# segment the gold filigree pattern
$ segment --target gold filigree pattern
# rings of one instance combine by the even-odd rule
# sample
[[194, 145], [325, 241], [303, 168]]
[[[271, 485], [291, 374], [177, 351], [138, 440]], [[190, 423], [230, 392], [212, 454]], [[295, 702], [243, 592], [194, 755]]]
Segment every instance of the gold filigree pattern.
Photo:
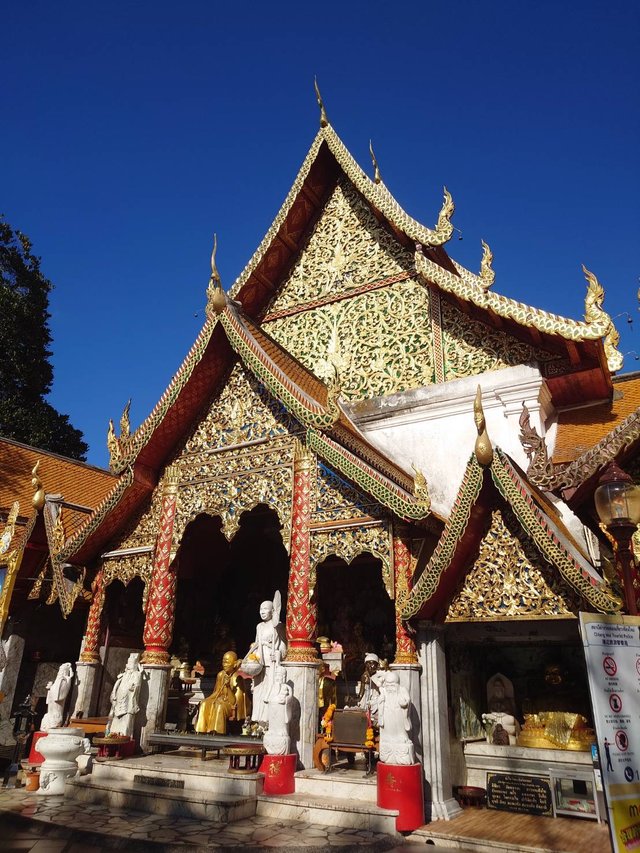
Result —
[[375, 516], [380, 517], [383, 513], [382, 507], [368, 496], [362, 493], [353, 487], [326, 465], [318, 462], [317, 487], [317, 498], [312, 513], [312, 523], [333, 522], [341, 520], [346, 521], [365, 516]]
[[548, 361], [554, 357], [550, 354], [535, 348], [464, 314], [460, 309], [443, 299], [441, 306], [443, 329], [444, 367], [446, 380], [477, 375], [489, 371], [541, 361]]
[[0, 539], [0, 556], [1, 556], [7, 553], [10, 547], [14, 535], [16, 523], [19, 511], [19, 501], [14, 501], [8, 515], [4, 530]]
[[529, 538], [525, 536], [513, 513], [505, 508], [492, 511], [490, 528], [481, 543], [477, 559], [453, 597], [447, 613], [447, 621], [471, 621], [500, 618], [541, 617], [576, 615], [580, 606], [580, 601], [574, 590], [559, 577], [542, 557]]
[[108, 558], [104, 560], [101, 566], [103, 577], [102, 583], [106, 589], [113, 581], [118, 580], [126, 587], [134, 578], [140, 577], [144, 584], [144, 589], [142, 601], [142, 609], [145, 613], [148, 593], [153, 567], [153, 554], [150, 552], [141, 554], [131, 554]]
[[359, 554], [368, 553], [380, 560], [382, 565], [382, 576], [385, 588], [390, 598], [394, 599], [393, 548], [389, 523], [374, 525], [311, 531], [310, 556], [311, 573], [310, 582], [310, 590], [315, 589], [317, 565], [333, 554], [350, 564]]

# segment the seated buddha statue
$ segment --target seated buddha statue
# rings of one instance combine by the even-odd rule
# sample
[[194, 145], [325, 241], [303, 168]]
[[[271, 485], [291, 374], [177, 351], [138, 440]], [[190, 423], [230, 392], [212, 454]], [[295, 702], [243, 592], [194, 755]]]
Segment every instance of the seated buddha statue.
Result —
[[242, 719], [247, 716], [247, 699], [242, 678], [236, 674], [241, 662], [234, 651], [227, 651], [222, 657], [222, 669], [217, 675], [214, 690], [211, 695], [200, 703], [195, 729], [199, 733], [213, 732], [219, 734], [226, 734], [228, 720]]

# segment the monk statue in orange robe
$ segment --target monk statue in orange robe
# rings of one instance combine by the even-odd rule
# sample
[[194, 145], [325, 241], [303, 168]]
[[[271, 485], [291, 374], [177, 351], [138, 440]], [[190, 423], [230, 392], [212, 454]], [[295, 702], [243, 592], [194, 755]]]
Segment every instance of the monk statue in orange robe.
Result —
[[247, 698], [245, 694], [243, 680], [237, 673], [241, 663], [234, 651], [227, 651], [222, 657], [222, 669], [217, 675], [213, 693], [200, 703], [195, 730], [199, 733], [213, 732], [219, 734], [226, 734], [228, 720], [243, 719], [249, 715], [247, 711]]

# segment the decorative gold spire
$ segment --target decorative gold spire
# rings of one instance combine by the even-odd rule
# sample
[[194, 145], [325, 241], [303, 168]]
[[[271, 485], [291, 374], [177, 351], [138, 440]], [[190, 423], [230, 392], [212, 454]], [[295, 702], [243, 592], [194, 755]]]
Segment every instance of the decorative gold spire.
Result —
[[414, 497], [423, 504], [429, 510], [431, 506], [431, 501], [426, 478], [423, 472], [412, 463], [410, 464], [414, 472]]
[[32, 506], [38, 511], [43, 509], [45, 502], [45, 494], [43, 484], [38, 475], [38, 471], [40, 460], [38, 460], [35, 465], [32, 471], [32, 479], [31, 483], [34, 490], [34, 494], [32, 498]]
[[320, 128], [328, 127], [329, 123], [324, 105], [317, 82], [317, 78], [314, 77], [314, 86], [318, 105], [320, 109]]
[[130, 435], [130, 416], [131, 398], [130, 398], [124, 408], [122, 415], [120, 419], [120, 438], [128, 438]]
[[495, 272], [492, 268], [493, 254], [488, 244], [483, 239], [481, 241], [483, 252], [479, 274], [482, 281], [482, 285], [484, 289], [490, 288], [493, 284], [495, 280]]
[[226, 304], [226, 297], [222, 288], [221, 279], [216, 264], [217, 242], [217, 235], [214, 234], [213, 248], [211, 258], [211, 275], [207, 289], [207, 302], [206, 311], [209, 316], [213, 313], [218, 314], [225, 310]]
[[379, 185], [382, 181], [379, 166], [372, 146], [372, 142], [370, 139], [369, 149], [372, 162], [374, 169], [374, 182]]
[[615, 372], [621, 369], [623, 364], [623, 356], [617, 348], [620, 340], [620, 336], [610, 316], [604, 311], [603, 306], [605, 291], [595, 275], [582, 264], [582, 268], [588, 283], [587, 293], [585, 299], [585, 320], [589, 323], [604, 323], [607, 327], [604, 338], [603, 344], [609, 370]]
[[444, 193], [444, 200], [439, 215], [435, 231], [435, 233], [440, 241], [445, 242], [451, 237], [453, 231], [453, 226], [450, 220], [455, 210], [455, 206], [451, 195], [445, 186], [443, 189]]
[[109, 419], [109, 422], [107, 436], [107, 445], [110, 457], [110, 467], [115, 467], [121, 458], [121, 453], [119, 441], [115, 434], [113, 419]]
[[7, 553], [11, 544], [19, 511], [19, 502], [15, 501], [12, 506], [7, 519], [4, 531], [0, 537], [0, 555]]
[[475, 444], [475, 454], [478, 461], [481, 465], [486, 466], [491, 463], [493, 456], [493, 449], [487, 431], [485, 418], [482, 403], [482, 394], [480, 385], [478, 385], [476, 396], [474, 402], [474, 419], [478, 434]]

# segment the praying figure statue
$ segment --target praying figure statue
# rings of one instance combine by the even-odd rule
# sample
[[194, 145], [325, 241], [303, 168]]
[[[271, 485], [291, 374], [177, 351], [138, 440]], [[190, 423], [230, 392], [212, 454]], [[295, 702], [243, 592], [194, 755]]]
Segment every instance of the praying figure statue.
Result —
[[253, 676], [253, 702], [252, 721], [263, 724], [267, 721], [268, 702], [271, 690], [274, 684], [274, 675], [275, 669], [286, 655], [287, 647], [285, 640], [284, 627], [280, 621], [281, 599], [280, 592], [276, 591], [273, 602], [269, 601], [262, 602], [260, 606], [260, 616], [262, 621], [256, 626], [256, 637], [250, 648], [245, 660], [253, 660], [262, 665], [259, 672]]
[[284, 667], [278, 666], [274, 668], [274, 682], [271, 689], [268, 701], [267, 716], [268, 727], [264, 734], [263, 740], [264, 748], [269, 755], [288, 755], [290, 751], [289, 725], [292, 717], [292, 705], [293, 699], [291, 687], [286, 683], [286, 671]]
[[365, 669], [360, 679], [359, 685], [357, 706], [370, 714], [372, 724], [377, 724], [378, 710], [380, 694], [379, 682], [383, 672], [379, 670], [380, 662], [379, 657], [373, 653], [366, 653], [364, 659], [365, 665]]
[[241, 664], [234, 651], [226, 651], [222, 659], [222, 669], [217, 675], [213, 693], [200, 703], [195, 729], [199, 733], [214, 732], [218, 734], [227, 734], [227, 720], [244, 720], [249, 714], [248, 699], [245, 692], [243, 678], [236, 673]]
[[378, 706], [378, 722], [380, 730], [380, 741], [379, 748], [380, 762], [398, 765], [408, 765], [416, 763], [414, 746], [410, 736], [411, 728], [410, 713], [411, 703], [409, 691], [399, 683], [399, 674], [393, 671], [381, 672], [377, 679], [380, 689], [380, 696]]
[[133, 737], [136, 716], [139, 710], [139, 699], [143, 676], [143, 668], [140, 662], [140, 653], [131, 653], [129, 657], [124, 671], [118, 675], [111, 693], [111, 707], [108, 719], [107, 728], [107, 734], [119, 735]]
[[73, 671], [71, 663], [65, 663], [60, 666], [58, 672], [54, 681], [47, 684], [47, 693], [46, 697], [47, 709], [40, 726], [40, 731], [48, 731], [54, 728], [62, 727], [63, 721], [63, 713], [65, 703], [71, 689], [73, 678]]

